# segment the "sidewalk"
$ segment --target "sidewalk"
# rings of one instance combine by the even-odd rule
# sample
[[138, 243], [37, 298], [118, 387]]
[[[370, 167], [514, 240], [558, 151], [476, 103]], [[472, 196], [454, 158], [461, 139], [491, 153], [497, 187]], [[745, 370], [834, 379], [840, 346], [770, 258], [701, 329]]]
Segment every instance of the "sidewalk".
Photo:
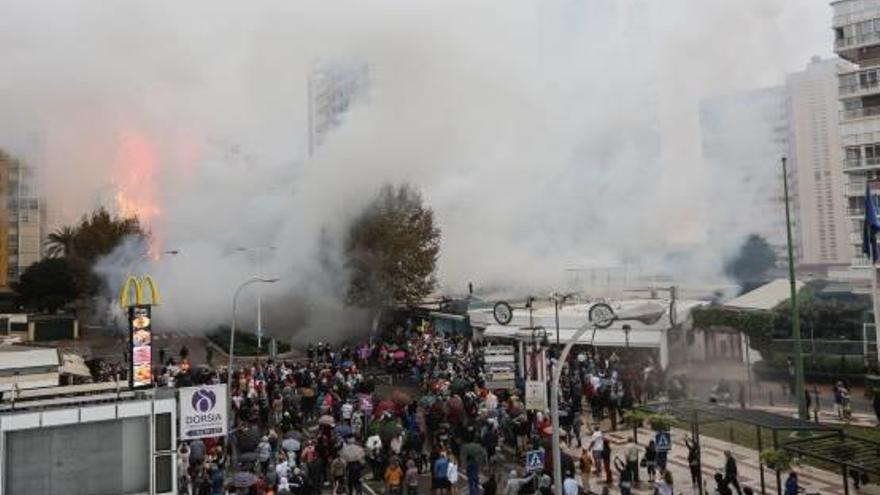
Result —
[[[821, 410], [819, 413], [819, 420], [821, 423], [836, 424], [848, 424], [853, 426], [870, 427], [878, 427], [878, 423], [877, 419], [874, 415], [861, 413], [853, 413], [850, 422], [842, 421], [833, 410]], [[797, 408], [790, 406], [753, 406], [749, 409], [757, 409], [789, 416], [796, 417], [797, 413]], [[811, 412], [811, 421], [813, 420], [812, 411]]]
[[[751, 487], [756, 494], [760, 493], [760, 472], [758, 460], [758, 453], [754, 450], [705, 436], [701, 436], [703, 480], [706, 494], [714, 493], [714, 474], [723, 470], [725, 460], [724, 451], [730, 449], [737, 461], [740, 486]], [[673, 447], [669, 454], [667, 466], [673, 473], [675, 493], [699, 493], [691, 485], [689, 468], [687, 462], [687, 448], [684, 443], [684, 439], [689, 433], [684, 430], [672, 429]], [[805, 465], [795, 467], [801, 485], [807, 493], [818, 492], [824, 495], [844, 495], [841, 475]], [[613, 432], [605, 432], [605, 437], [612, 444], [612, 459], [616, 456], [623, 457], [623, 452], [632, 434], [632, 429]], [[640, 468], [640, 483], [634, 488], [634, 493], [649, 495], [653, 494], [653, 486], [647, 482], [646, 469]], [[776, 494], [776, 476], [774, 471], [764, 468], [766, 494]], [[644, 447], [648, 441], [654, 437], [654, 432], [645, 428], [640, 428], [638, 434], [640, 446]], [[604, 477], [591, 476], [592, 492], [600, 492], [604, 484]], [[576, 457], [581, 455], [577, 448], [562, 447], [568, 454]], [[613, 494], [617, 489], [618, 476], [614, 473], [615, 487], [610, 487]], [[784, 483], [788, 473], [782, 473], [781, 480]]]

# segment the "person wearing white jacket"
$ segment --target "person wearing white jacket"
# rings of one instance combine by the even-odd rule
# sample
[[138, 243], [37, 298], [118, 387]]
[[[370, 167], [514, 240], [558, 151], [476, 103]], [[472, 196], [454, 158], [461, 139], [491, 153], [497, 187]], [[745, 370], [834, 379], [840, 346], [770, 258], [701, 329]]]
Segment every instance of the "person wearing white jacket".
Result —
[[457, 495], [457, 484], [459, 477], [458, 465], [455, 461], [453, 456], [450, 456], [449, 459], [447, 471], [447, 477], [449, 484], [449, 495]]

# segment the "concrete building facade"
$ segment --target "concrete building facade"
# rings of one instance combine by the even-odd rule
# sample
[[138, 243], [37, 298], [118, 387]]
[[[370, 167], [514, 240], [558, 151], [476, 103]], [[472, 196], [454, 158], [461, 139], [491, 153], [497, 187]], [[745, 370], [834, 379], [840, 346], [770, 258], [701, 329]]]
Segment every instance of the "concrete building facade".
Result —
[[[704, 101], [701, 106], [701, 127], [703, 138], [703, 155], [717, 180], [715, 197], [735, 200], [749, 210], [746, 216], [721, 215], [714, 223], [719, 235], [744, 235], [755, 233], [765, 238], [776, 251], [779, 262], [783, 264], [787, 261], [787, 245], [780, 158], [787, 157], [795, 257], [799, 264], [826, 268], [850, 263], [852, 256], [850, 231], [846, 224], [847, 206], [844, 195], [843, 162], [838, 113], [838, 72], [850, 68], [850, 64], [837, 59], [825, 60], [814, 57], [803, 70], [789, 74], [782, 85], [740, 92]], [[732, 188], [738, 194], [747, 194], [746, 198], [728, 198], [731, 183], [744, 184], [744, 188]]]
[[22, 272], [28, 267], [42, 258], [45, 221], [42, 211], [42, 204], [34, 170], [20, 160], [0, 151], [0, 213], [3, 219], [0, 223], [0, 285], [7, 288], [10, 283], [17, 281]]
[[784, 263], [787, 258], [782, 172], [779, 159], [789, 153], [790, 122], [788, 93], [783, 85], [720, 96], [702, 101], [700, 107], [700, 119], [703, 158], [712, 172], [711, 198], [720, 204], [737, 204], [741, 214], [733, 215], [725, 208], [721, 208], [711, 216], [711, 238], [726, 240], [723, 245], [731, 245], [751, 234], [759, 234], [772, 246], [780, 263]]
[[870, 261], [861, 252], [861, 236], [866, 184], [880, 179], [880, 0], [841, 0], [832, 3], [833, 11], [834, 51], [842, 58], [855, 64], [839, 74], [840, 126], [843, 170], [845, 174], [845, 195], [847, 203], [847, 222], [845, 226], [849, 229], [851, 261], [852, 268], [865, 268], [870, 266]]
[[807, 265], [845, 265], [851, 262], [850, 231], [846, 223], [846, 203], [844, 197], [843, 155], [840, 137], [838, 106], [838, 72], [849, 68], [850, 64], [837, 59], [824, 60], [814, 56], [804, 70], [787, 75], [785, 85], [789, 100], [789, 161], [792, 167], [792, 186], [796, 200], [799, 263]]

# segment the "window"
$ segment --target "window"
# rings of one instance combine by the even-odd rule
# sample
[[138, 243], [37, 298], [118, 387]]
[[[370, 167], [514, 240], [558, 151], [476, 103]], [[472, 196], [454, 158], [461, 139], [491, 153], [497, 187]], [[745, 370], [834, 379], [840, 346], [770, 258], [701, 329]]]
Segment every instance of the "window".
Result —
[[869, 71], [867, 72], [863, 72], [859, 74], [859, 83], [862, 88], [870, 88], [876, 86], [877, 82], [877, 71]]
[[857, 110], [862, 108], [862, 101], [859, 99], [850, 99], [843, 102], [845, 110]]
[[861, 152], [860, 148], [856, 147], [846, 147], [846, 159], [848, 162], [851, 161], [855, 163], [859, 162], [861, 158]]
[[864, 150], [865, 156], [865, 161], [866, 165], [876, 165], [880, 164], [880, 144], [873, 144], [865, 146]]

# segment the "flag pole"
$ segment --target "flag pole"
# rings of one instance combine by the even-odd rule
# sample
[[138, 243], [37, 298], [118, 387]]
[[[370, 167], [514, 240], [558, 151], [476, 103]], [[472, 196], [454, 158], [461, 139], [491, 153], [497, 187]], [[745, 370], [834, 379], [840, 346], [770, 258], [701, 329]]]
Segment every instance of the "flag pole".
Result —
[[872, 293], [872, 306], [875, 335], [875, 341], [877, 352], [877, 361], [880, 365], [880, 325], [878, 325], [878, 319], [880, 319], [880, 315], [878, 315], [878, 307], [877, 300], [878, 302], [877, 287], [877, 269], [876, 262], [872, 260], [871, 269]]
[[[878, 226], [877, 214], [875, 205], [871, 191], [871, 181], [866, 180], [865, 201], [865, 220], [863, 226], [863, 252], [870, 256], [871, 264], [872, 302], [872, 306], [875, 335], [875, 341], [877, 352], [877, 362], [880, 363], [880, 323], [880, 315], [878, 315], [877, 274], [877, 253], [878, 249], [875, 236], [875, 230]], [[865, 342], [864, 349], [867, 349], [867, 342]], [[865, 362], [868, 362], [866, 354]]]

